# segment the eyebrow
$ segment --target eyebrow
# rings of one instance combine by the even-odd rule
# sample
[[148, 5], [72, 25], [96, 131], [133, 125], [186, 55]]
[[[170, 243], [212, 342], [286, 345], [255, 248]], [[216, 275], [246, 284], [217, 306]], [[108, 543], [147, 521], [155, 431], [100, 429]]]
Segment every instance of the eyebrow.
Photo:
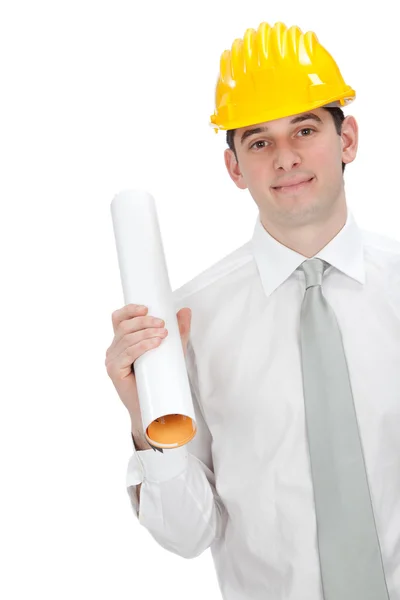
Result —
[[[322, 123], [322, 121], [316, 114], [312, 113], [307, 113], [297, 116], [290, 121], [290, 124], [293, 124], [305, 121], [306, 120], [314, 120], [318, 122], [318, 123]], [[247, 130], [242, 134], [241, 139], [241, 144], [250, 136], [256, 134], [266, 132], [268, 131], [268, 127], [264, 126], [262, 127], [258, 127], [251, 129]]]

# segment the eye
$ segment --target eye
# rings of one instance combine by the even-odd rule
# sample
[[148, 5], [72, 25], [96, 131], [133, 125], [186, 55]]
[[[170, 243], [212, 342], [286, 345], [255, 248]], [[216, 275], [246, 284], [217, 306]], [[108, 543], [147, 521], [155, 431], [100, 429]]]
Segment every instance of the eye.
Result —
[[[310, 128], [305, 128], [301, 129], [299, 133], [301, 132], [308, 131], [315, 131], [314, 129]], [[310, 136], [306, 136], [304, 137], [308, 137]]]
[[[265, 144], [265, 141], [263, 140], [259, 140], [250, 145], [250, 149], [251, 149], [255, 146], [257, 145], [255, 144]], [[259, 146], [258, 148], [260, 148]]]

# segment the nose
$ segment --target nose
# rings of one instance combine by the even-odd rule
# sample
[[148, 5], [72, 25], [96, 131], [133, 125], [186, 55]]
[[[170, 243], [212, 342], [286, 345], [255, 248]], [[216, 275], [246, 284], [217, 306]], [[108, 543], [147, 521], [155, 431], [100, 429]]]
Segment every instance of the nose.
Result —
[[281, 169], [285, 171], [290, 171], [296, 166], [301, 164], [301, 159], [298, 153], [288, 147], [283, 148], [277, 148], [275, 154], [273, 161], [273, 165], [276, 170]]

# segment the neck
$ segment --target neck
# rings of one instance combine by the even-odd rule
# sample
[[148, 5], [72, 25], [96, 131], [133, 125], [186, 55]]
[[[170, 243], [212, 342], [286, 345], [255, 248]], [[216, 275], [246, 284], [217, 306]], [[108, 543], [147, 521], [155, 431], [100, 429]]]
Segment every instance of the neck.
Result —
[[260, 220], [265, 230], [275, 239], [282, 244], [291, 249], [308, 258], [313, 257], [333, 239], [346, 224], [348, 211], [345, 202], [340, 205], [340, 211], [335, 206], [335, 210], [332, 214], [324, 215], [323, 219], [305, 222], [299, 225], [298, 223], [291, 228], [272, 222], [260, 213]]

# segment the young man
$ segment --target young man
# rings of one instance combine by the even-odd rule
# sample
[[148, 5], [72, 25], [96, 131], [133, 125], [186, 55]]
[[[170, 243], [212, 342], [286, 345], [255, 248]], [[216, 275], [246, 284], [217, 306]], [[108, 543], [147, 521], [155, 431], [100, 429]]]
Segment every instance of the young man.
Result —
[[340, 124], [341, 108], [317, 108], [307, 112], [237, 129], [227, 136], [230, 149], [225, 151], [225, 162], [231, 178], [239, 188], [249, 190], [259, 209], [261, 224], [274, 239], [306, 257], [312, 257], [330, 241], [345, 225], [347, 218], [347, 209], [342, 166], [353, 161], [357, 153], [358, 129], [355, 118], [349, 115]]
[[[184, 447], [158, 453], [141, 445], [140, 419], [127, 395], [120, 394], [131, 414], [134, 438], [138, 445], [128, 465], [127, 487], [135, 514], [161, 547], [189, 559], [211, 548], [221, 593], [225, 600], [400, 600], [400, 242], [359, 229], [346, 203], [343, 170], [357, 156], [358, 126], [353, 116], [344, 117], [341, 108], [356, 95], [344, 82], [336, 64], [311, 31], [303, 35], [299, 28], [262, 23], [257, 31], [247, 30], [243, 40], [235, 40], [230, 51], [223, 52], [212, 126], [228, 132], [225, 165], [237, 187], [248, 190], [260, 210], [251, 240], [174, 292], [198, 427], [195, 438]], [[109, 370], [118, 391], [119, 358], [129, 352], [132, 362], [151, 346], [142, 345], [157, 333], [134, 306], [117, 311], [114, 321], [115, 337]], [[141, 484], [140, 506], [135, 487]]]

